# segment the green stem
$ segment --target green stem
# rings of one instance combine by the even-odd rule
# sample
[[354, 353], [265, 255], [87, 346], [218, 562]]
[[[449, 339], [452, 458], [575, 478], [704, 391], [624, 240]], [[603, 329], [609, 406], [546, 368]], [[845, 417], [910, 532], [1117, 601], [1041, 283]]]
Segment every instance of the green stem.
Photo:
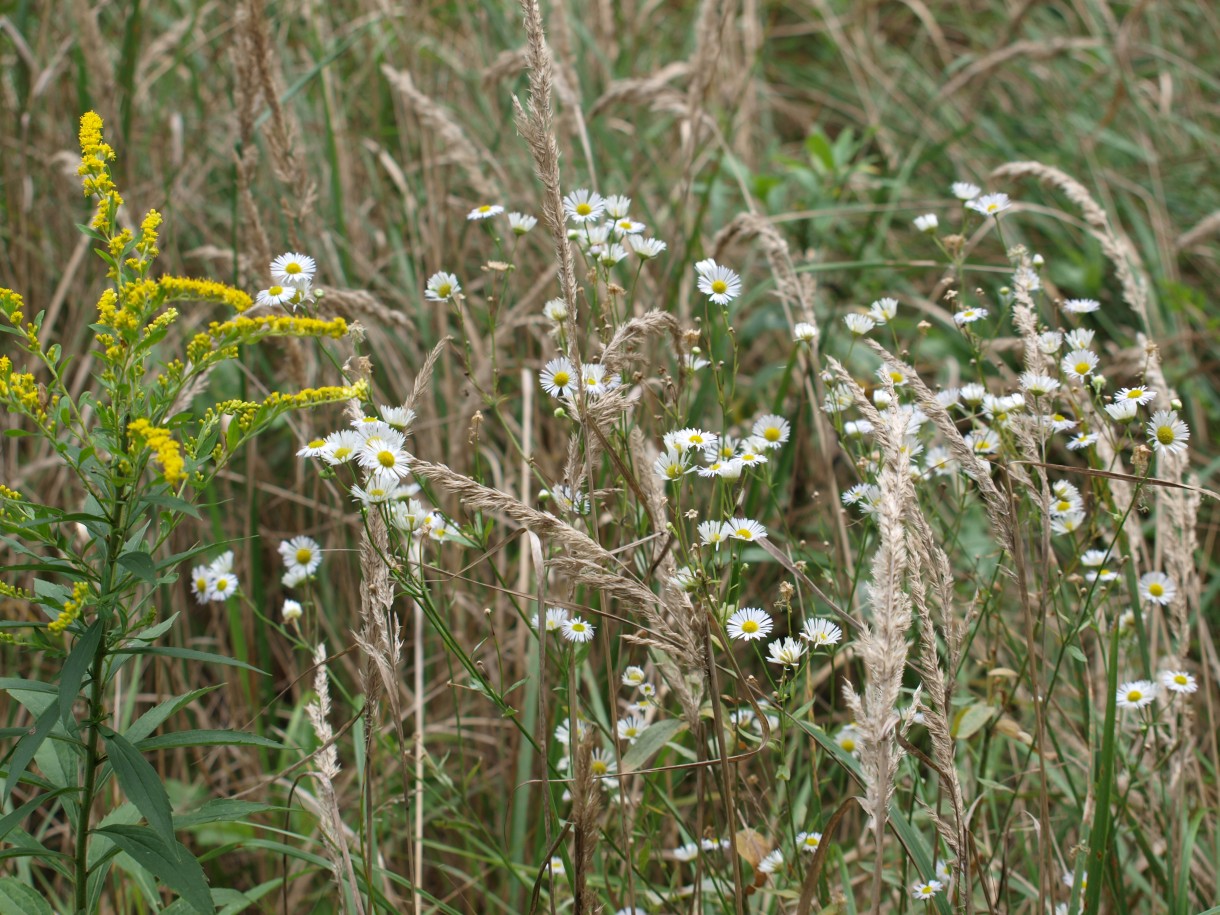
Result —
[[88, 841], [91, 809], [96, 788], [96, 777], [99, 759], [99, 728], [102, 712], [102, 694], [106, 648], [106, 640], [104, 631], [92, 661], [88, 725], [89, 733], [86, 746], [85, 779], [78, 818], [75, 855], [75, 910], [78, 914], [86, 912], [88, 901]]

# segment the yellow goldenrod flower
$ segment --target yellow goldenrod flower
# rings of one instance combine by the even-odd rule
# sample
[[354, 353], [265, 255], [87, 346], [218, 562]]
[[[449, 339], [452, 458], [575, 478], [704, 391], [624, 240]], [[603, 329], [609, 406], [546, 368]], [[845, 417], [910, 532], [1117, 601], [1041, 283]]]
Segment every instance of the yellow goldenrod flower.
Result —
[[80, 616], [89, 594], [89, 587], [87, 582], [79, 581], [74, 584], [72, 597], [66, 602], [57, 618], [49, 624], [48, 629], [57, 634], [61, 634]]
[[171, 486], [175, 486], [185, 479], [184, 462], [179, 445], [173, 438], [168, 429], [152, 426], [147, 419], [139, 418], [128, 424], [128, 435], [133, 445], [142, 445], [153, 451], [158, 462], [162, 467], [164, 478]]
[[219, 282], [209, 280], [167, 276], [159, 279], [157, 283], [165, 295], [165, 301], [177, 301], [184, 300], [207, 301], [227, 305], [238, 312], [243, 312], [253, 306], [253, 299], [243, 291]]
[[237, 345], [254, 342], [267, 336], [326, 337], [337, 339], [343, 337], [348, 331], [346, 320], [338, 317], [329, 320], [278, 315], [271, 315], [254, 318], [238, 317], [225, 322], [213, 322], [206, 331], [196, 335], [188, 346], [187, 353], [191, 361], [197, 365], [210, 358], [228, 358], [236, 354]]

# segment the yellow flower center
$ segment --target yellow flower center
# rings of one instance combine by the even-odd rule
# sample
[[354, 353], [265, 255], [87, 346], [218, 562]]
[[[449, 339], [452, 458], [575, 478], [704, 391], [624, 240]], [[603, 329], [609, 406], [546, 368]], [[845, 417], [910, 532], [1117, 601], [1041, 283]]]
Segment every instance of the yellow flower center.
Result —
[[751, 453], [746, 453], [741, 456], [741, 460], [744, 462], [753, 462], [756, 456]]
[[1185, 674], [1178, 673], [1173, 676], [1172, 679], [1175, 685], [1184, 686], [1188, 685], [1189, 680]]
[[1158, 583], [1151, 583], [1148, 589], [1150, 595], [1156, 597], [1160, 597], [1164, 595], [1164, 588], [1162, 584]]
[[1061, 422], [1065, 421], [1065, 417], [1061, 414], [1054, 414], [1052, 417], [1052, 421], [1057, 422]]
[[333, 456], [337, 459], [342, 459], [351, 454], [352, 450], [349, 446], [339, 446], [334, 449]]
[[593, 375], [588, 375], [585, 380], [586, 385], [590, 387], [594, 387], [599, 384], [599, 380]]
[[714, 294], [723, 294], [727, 291], [728, 287], [726, 282], [722, 280], [716, 280], [711, 283], [711, 288]]
[[777, 442], [781, 436], [781, 430], [778, 428], [773, 426], [765, 429], [763, 438], [770, 442]]
[[445, 298], [451, 294], [452, 290], [451, 284], [447, 283], [442, 283], [437, 288], [437, 293], [440, 297]]
[[296, 560], [299, 565], [306, 565], [312, 560], [312, 549], [302, 547], [296, 551]]
[[291, 262], [284, 267], [284, 272], [290, 275], [295, 275], [303, 272], [302, 266], [296, 262]]
[[666, 474], [668, 478], [675, 479], [681, 476], [682, 469], [680, 464], [669, 464], [666, 469]]
[[754, 536], [750, 529], [744, 527], [739, 529], [735, 532], [738, 539], [750, 540]]
[[377, 455], [377, 462], [383, 467], [389, 468], [395, 466], [396, 460], [394, 453], [388, 450], [380, 450]]
[[594, 760], [591, 764], [591, 770], [594, 775], [601, 776], [606, 774], [608, 770], [607, 764], [603, 761], [599, 760]]
[[280, 296], [284, 292], [283, 287], [276, 285], [270, 287], [268, 291], [272, 297], [276, 297]]
[[1127, 694], [1127, 700], [1131, 702], [1135, 702], [1139, 701], [1142, 697], [1142, 692], [1139, 690], [1130, 690]]
[[553, 384], [558, 387], [566, 387], [570, 382], [570, 373], [563, 371], [555, 372], [552, 378]]
[[749, 619], [741, 624], [740, 628], [743, 633], [753, 634], [759, 631], [759, 625], [755, 620]]
[[1090, 373], [1091, 367], [1087, 361], [1081, 361], [1075, 364], [1075, 369], [1076, 373], [1082, 375]]
[[1142, 389], [1133, 389], [1128, 392], [1127, 397], [1129, 399], [1140, 399], [1143, 395]]
[[704, 437], [698, 434], [694, 434], [690, 436], [690, 444], [695, 445], [699, 445], [704, 443]]
[[227, 579], [221, 578], [216, 583], [215, 587], [217, 591], [222, 592], [228, 589], [228, 583]]
[[845, 738], [840, 743], [841, 748], [846, 752], [850, 753], [855, 751], [856, 743], [854, 739], [850, 738]]
[[205, 591], [207, 587], [207, 579], [201, 577], [196, 580], [196, 589], [200, 591]]
[[325, 440], [321, 439], [314, 439], [309, 442], [308, 445], [309, 448], [319, 448], [325, 446]]
[[1159, 443], [1163, 445], [1168, 445], [1174, 443], [1176, 438], [1173, 428], [1167, 425], [1162, 425], [1156, 431], [1156, 438]]
[[479, 213], [487, 213], [491, 211], [492, 207], [489, 205], [483, 205], [478, 208]]
[[889, 372], [889, 377], [893, 383], [897, 384], [900, 383], [904, 380], [904, 376], [900, 373], [896, 371]]
[[815, 837], [811, 836], [806, 838], [805, 843], [806, 846], [814, 848], [817, 848], [821, 841]]
[[591, 205], [585, 202], [581, 202], [575, 208], [575, 212], [581, 216], [587, 216], [592, 213], [592, 209]]

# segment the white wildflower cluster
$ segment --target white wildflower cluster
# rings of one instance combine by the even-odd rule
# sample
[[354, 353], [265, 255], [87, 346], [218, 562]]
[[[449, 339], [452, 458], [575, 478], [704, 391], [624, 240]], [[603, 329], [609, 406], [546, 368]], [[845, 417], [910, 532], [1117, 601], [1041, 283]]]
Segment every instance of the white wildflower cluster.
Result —
[[239, 589], [239, 580], [233, 571], [234, 551], [227, 551], [209, 564], [196, 566], [191, 572], [191, 589], [198, 603], [223, 602], [236, 595]]
[[[717, 477], [730, 481], [737, 481], [747, 468], [760, 467], [769, 461], [770, 453], [778, 450], [789, 440], [791, 432], [790, 423], [777, 414], [767, 414], [758, 418], [751, 427], [750, 434], [740, 439], [696, 428], [684, 428], [665, 434], [662, 442], [664, 451], [654, 462], [654, 472], [667, 482], [676, 482], [691, 472], [705, 478]], [[723, 523], [716, 528], [711, 521], [699, 526], [699, 532], [703, 542], [717, 545], [730, 537], [747, 540], [765, 537], [765, 532], [757, 522], [746, 519], [736, 519], [740, 524]], [[724, 535], [709, 538], [704, 532]]]
[[[565, 218], [572, 224], [568, 231], [568, 238], [578, 246], [587, 263], [606, 270], [629, 258], [638, 261], [653, 260], [666, 250], [666, 242], [644, 235], [648, 227], [630, 216], [631, 199], [621, 195], [603, 196], [587, 189], [577, 189], [563, 199]], [[548, 313], [551, 320], [563, 320], [555, 317]]]
[[283, 306], [290, 307], [295, 311], [298, 306], [315, 301], [317, 295], [312, 285], [316, 269], [316, 261], [311, 257], [302, 253], [289, 252], [276, 257], [270, 264], [271, 285], [257, 293], [256, 304], [264, 306]]

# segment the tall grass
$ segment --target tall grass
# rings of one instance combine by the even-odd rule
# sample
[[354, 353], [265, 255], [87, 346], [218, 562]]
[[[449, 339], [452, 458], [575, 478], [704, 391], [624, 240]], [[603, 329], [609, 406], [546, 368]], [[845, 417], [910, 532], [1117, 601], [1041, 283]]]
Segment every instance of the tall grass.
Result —
[[[116, 692], [116, 728], [173, 694], [201, 691], [170, 720], [182, 728], [244, 727], [285, 747], [167, 748], [149, 756], [178, 815], [217, 795], [273, 805], [242, 824], [203, 822], [183, 833], [226, 911], [783, 912], [837, 911], [1198, 912], [1218, 903], [1214, 521], [1215, 321], [1206, 294], [1216, 283], [1217, 20], [1206, 4], [865, 4], [845, 2], [298, 4], [54, 4], [30, 0], [0, 18], [5, 116], [0, 285], [20, 290], [73, 361], [66, 382], [76, 396], [93, 386], [94, 280], [75, 170], [75, 119], [92, 106], [112, 125], [130, 223], [149, 207], [165, 213], [164, 271], [217, 275], [255, 294], [280, 251], [301, 250], [318, 259], [319, 315], [344, 315], [357, 331], [325, 348], [286, 339], [215, 369], [197, 405], [368, 376], [374, 393], [363, 402], [287, 416], [207, 483], [202, 519], [174, 531], [163, 555], [214, 546], [237, 555], [241, 597], [196, 605], [187, 573], [148, 592], [176, 645], [219, 653], [267, 673], [160, 658]], [[354, 502], [363, 473], [295, 452], [382, 405], [405, 407], [415, 506]], [[629, 216], [668, 246], [656, 259], [604, 266], [562, 198], [578, 188], [631, 197]], [[63, 900], [64, 875], [18, 853], [29, 839], [60, 849], [65, 811], [53, 806], [5, 822], [3, 874]], [[772, 413], [786, 421], [785, 440], [735, 477], [699, 476], [709, 462], [664, 437], [688, 429], [744, 441]], [[0, 483], [76, 511], [80, 495], [48, 445], [6, 437]], [[100, 904], [106, 912], [172, 909], [124, 855]], [[553, 359], [619, 376], [618, 388], [555, 399], [539, 382]], [[1184, 455], [1157, 448], [1145, 429], [1157, 410], [1176, 410], [1191, 432]], [[322, 544], [322, 564], [289, 585], [279, 544], [300, 535]], [[1010, 194], [1013, 208], [985, 217], [952, 196], [954, 180]], [[0, 644], [6, 675], [51, 680], [57, 662]], [[710, 258], [740, 275], [741, 293], [722, 307], [695, 263]], [[702, 544], [700, 523], [757, 520], [767, 536]], [[1155, 396], [1125, 425], [1105, 411], [1118, 390], [1142, 384]], [[215, 315], [199, 304], [161, 345], [176, 353]], [[487, 204], [539, 218], [528, 233], [466, 214]], [[551, 609], [594, 628], [587, 643], [535, 624]], [[6, 530], [4, 585], [34, 590]], [[735, 611], [765, 611], [766, 639], [739, 639]], [[1154, 680], [1156, 701], [1133, 710], [1120, 685]], [[1077, 347], [1099, 359], [1082, 380], [1060, 362]], [[5, 591], [5, 620], [30, 623], [36, 608]], [[4, 693], [3, 725], [24, 731], [34, 720]], [[454, 273], [461, 293], [425, 296], [430, 276]], [[801, 635], [817, 619], [842, 630], [834, 645]], [[1166, 604], [1146, 593], [1154, 571], [1175, 585]], [[1054, 352], [1040, 334], [1095, 330]], [[1166, 670], [1190, 675], [1192, 695], [1159, 685]], [[1051, 433], [1037, 417], [1057, 412], [1078, 426]], [[1066, 299], [1097, 299], [1097, 312], [1064, 310]], [[1059, 389], [1030, 388], [1021, 375], [1049, 375]], [[1082, 430], [1099, 436], [1081, 451], [1066, 446]], [[911, 220], [930, 212], [940, 225], [925, 234]], [[850, 328], [882, 299], [865, 334]], [[943, 394], [980, 384], [978, 400]]]

